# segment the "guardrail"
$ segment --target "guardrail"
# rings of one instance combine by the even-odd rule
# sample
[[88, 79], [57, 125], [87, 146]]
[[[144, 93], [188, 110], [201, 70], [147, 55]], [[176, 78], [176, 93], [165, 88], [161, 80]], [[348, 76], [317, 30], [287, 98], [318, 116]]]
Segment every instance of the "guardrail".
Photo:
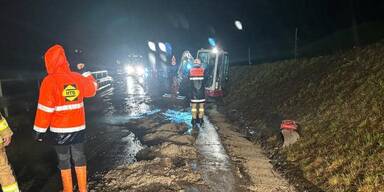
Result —
[[91, 72], [91, 73], [97, 81], [98, 85], [98, 91], [100, 91], [107, 88], [112, 86], [113, 78], [108, 75], [108, 71], [104, 70], [103, 71], [99, 71]]
[[[17, 74], [13, 77], [8, 78], [0, 79], [0, 110], [4, 111], [3, 115], [7, 117], [9, 114], [9, 108], [7, 108], [11, 106], [11, 103], [22, 104], [20, 103], [32, 102], [37, 99], [38, 91], [41, 81], [45, 74], [37, 73], [32, 73], [28, 74], [28, 73], [23, 74], [15, 72], [11, 74]], [[113, 78], [108, 75], [108, 71], [104, 70], [100, 71], [91, 72], [97, 81], [98, 85], [98, 92], [109, 87], [112, 87]], [[28, 83], [28, 88], [32, 88], [29, 90], [25, 90], [28, 94], [22, 93], [12, 94], [6, 93], [5, 87], [10, 88], [9, 84], [16, 84], [17, 86], [22, 85], [25, 87], [24, 83]], [[32, 87], [29, 85], [33, 85]]]

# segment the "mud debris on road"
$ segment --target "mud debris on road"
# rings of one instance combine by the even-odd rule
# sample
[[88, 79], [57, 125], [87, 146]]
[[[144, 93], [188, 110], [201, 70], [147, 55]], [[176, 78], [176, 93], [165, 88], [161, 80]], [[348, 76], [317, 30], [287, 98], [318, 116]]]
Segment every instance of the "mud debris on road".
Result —
[[130, 164], [121, 165], [108, 171], [95, 181], [90, 184], [93, 191], [160, 191], [178, 191], [182, 190], [189, 191], [208, 191], [203, 180], [201, 175], [197, 169], [198, 150], [194, 147], [195, 138], [185, 134], [188, 130], [188, 125], [182, 123], [176, 124], [168, 122], [165, 120], [159, 123], [160, 114], [135, 120], [125, 126], [132, 127], [131, 131], [137, 134], [139, 139], [146, 147], [136, 154], [137, 162]]
[[[87, 159], [89, 167], [89, 188], [91, 192], [122, 192], [126, 191], [135, 192], [163, 192], [167, 191], [186, 192], [238, 192], [261, 191], [285, 191], [283, 190], [266, 190], [261, 186], [266, 186], [270, 189], [278, 189], [273, 186], [259, 185], [268, 175], [255, 175], [262, 177], [255, 179], [249, 171], [258, 171], [257, 167], [247, 167], [247, 155], [252, 156], [253, 151], [248, 149], [255, 146], [248, 143], [244, 145], [236, 145], [235, 141], [242, 138], [235, 132], [225, 132], [230, 134], [224, 135], [223, 131], [227, 125], [224, 117], [208, 116], [204, 118], [205, 122], [196, 138], [191, 135], [191, 115], [189, 106], [172, 105], [163, 101], [160, 105], [155, 102], [146, 94], [142, 86], [137, 86], [137, 94], [132, 93], [127, 96], [124, 88], [115, 87], [115, 92], [96, 99], [88, 103], [91, 107], [88, 112], [89, 126], [87, 140]], [[32, 178], [29, 184], [22, 185], [23, 191], [32, 191], [51, 192], [60, 190], [59, 175], [55, 170], [54, 153], [41, 151], [40, 146], [35, 146], [36, 150], [50, 158], [41, 159], [41, 167], [46, 168], [48, 162], [52, 169], [48, 175], [38, 179]], [[244, 151], [234, 148], [241, 148], [245, 146], [247, 153], [236, 153]], [[283, 189], [279, 179], [275, 180], [269, 180], [275, 182]], [[271, 167], [267, 166], [264, 170], [273, 172]], [[45, 170], [34, 173], [43, 174]], [[269, 161], [263, 157], [263, 162]], [[257, 154], [262, 150], [256, 150]]]

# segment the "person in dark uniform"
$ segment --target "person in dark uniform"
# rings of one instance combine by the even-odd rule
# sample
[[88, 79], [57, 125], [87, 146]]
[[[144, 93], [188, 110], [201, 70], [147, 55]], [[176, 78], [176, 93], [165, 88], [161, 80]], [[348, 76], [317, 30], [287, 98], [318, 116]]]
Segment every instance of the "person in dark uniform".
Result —
[[205, 102], [205, 93], [204, 68], [201, 67], [201, 62], [199, 59], [195, 59], [193, 67], [190, 69], [189, 74], [189, 79], [191, 84], [190, 86], [190, 90], [191, 96], [190, 100], [192, 116], [192, 122], [193, 128], [197, 128], [196, 127], [198, 123], [201, 127], [203, 123], [204, 112]]
[[173, 56], [171, 61], [171, 65], [169, 67], [168, 74], [170, 89], [172, 97], [176, 97], [178, 93], [177, 76], [177, 70], [178, 70], [175, 56]]

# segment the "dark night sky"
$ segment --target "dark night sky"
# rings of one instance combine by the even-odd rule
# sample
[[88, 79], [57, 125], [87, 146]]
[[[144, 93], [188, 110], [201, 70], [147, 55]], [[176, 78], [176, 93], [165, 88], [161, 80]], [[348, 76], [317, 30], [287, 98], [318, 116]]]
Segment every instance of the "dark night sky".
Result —
[[[384, 17], [384, 1], [378, 0], [247, 0], [107, 0], [60, 1], [56, 0], [1, 0], [0, 4], [1, 70], [14, 69], [33, 70], [42, 68], [41, 58], [45, 50], [53, 43], [61, 43], [65, 47], [72, 62], [79, 60], [78, 56], [72, 54], [75, 49], [83, 49], [81, 58], [84, 62], [100, 66], [112, 65], [113, 61], [120, 58], [129, 53], [143, 53], [146, 49], [147, 40], [171, 42], [177, 54], [186, 49], [195, 51], [199, 48], [208, 47], [207, 38], [214, 37], [218, 40], [220, 45], [230, 52], [233, 61], [241, 61], [246, 60], [246, 50], [249, 45], [260, 55], [275, 52], [277, 56], [281, 50], [291, 49], [296, 26], [301, 30], [301, 43], [306, 44], [323, 38], [335, 32], [352, 27], [354, 17], [357, 24], [373, 22], [382, 22]], [[233, 24], [236, 19], [241, 20], [246, 31], [238, 31]]]

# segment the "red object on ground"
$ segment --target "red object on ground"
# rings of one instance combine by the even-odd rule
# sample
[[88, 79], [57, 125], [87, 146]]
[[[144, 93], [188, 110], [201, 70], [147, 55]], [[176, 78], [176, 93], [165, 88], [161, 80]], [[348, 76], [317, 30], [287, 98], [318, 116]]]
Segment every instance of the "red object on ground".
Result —
[[281, 124], [280, 129], [296, 130], [297, 130], [297, 126], [298, 127], [296, 122], [292, 120], [283, 120]]
[[224, 92], [221, 90], [206, 90], [206, 95], [210, 97], [222, 97], [224, 96]]

